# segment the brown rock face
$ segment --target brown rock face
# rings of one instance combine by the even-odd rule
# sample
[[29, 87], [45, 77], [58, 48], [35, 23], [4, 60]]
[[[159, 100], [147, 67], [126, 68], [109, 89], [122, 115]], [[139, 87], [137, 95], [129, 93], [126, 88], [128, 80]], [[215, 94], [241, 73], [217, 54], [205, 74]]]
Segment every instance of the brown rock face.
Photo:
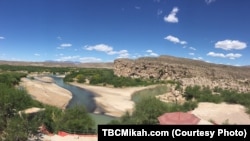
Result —
[[118, 59], [114, 61], [114, 73], [119, 76], [129, 77], [136, 78], [153, 79], [166, 80], [176, 80], [180, 82], [183, 86], [192, 85], [201, 85], [213, 87], [222, 87], [228, 89], [234, 89], [243, 92], [250, 92], [250, 68], [244, 67], [239, 67], [226, 65], [222, 65], [214, 64], [196, 60], [181, 58], [174, 57], [170, 56], [159, 56], [161, 57], [153, 58], [148, 57], [140, 58], [135, 60], [129, 59]]

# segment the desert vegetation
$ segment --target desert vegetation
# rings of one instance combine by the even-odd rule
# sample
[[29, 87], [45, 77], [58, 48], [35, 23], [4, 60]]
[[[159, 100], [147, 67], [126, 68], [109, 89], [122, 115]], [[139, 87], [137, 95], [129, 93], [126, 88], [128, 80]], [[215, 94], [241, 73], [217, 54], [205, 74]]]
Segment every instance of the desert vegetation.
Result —
[[[132, 100], [136, 103], [133, 112], [126, 112], [119, 120], [114, 120], [109, 124], [158, 124], [157, 117], [166, 112], [183, 111], [190, 111], [197, 107], [199, 102], [210, 102], [219, 103], [224, 102], [243, 105], [247, 108], [247, 112], [250, 113], [250, 93], [242, 93], [235, 90], [226, 89], [218, 88], [220, 87], [211, 88], [207, 86], [188, 86], [184, 89], [180, 82], [171, 80], [163, 81], [151, 78], [147, 79], [135, 78], [115, 75], [113, 69], [83, 68], [60, 68], [33, 66], [22, 66], [0, 65], [0, 134], [1, 140], [27, 140], [28, 137], [32, 135], [38, 135], [38, 127], [43, 125], [47, 128], [49, 132], [56, 133], [61, 130], [73, 133], [79, 133], [87, 132], [92, 133], [96, 128], [96, 124], [86, 111], [85, 107], [78, 106], [68, 109], [62, 110], [55, 107], [43, 104], [33, 99], [27, 92], [27, 91], [18, 85], [22, 77], [26, 77], [28, 73], [35, 72], [48, 72], [52, 74], [66, 74], [64, 81], [67, 82], [77, 81], [79, 83], [88, 83], [94, 85], [120, 87], [158, 85], [158, 86], [137, 92], [132, 96]], [[154, 96], [162, 94], [170, 91], [172, 86], [176, 90], [181, 91], [186, 100], [183, 104], [171, 103], [166, 103], [161, 101]], [[22, 117], [17, 113], [31, 107], [45, 108], [45, 110], [35, 114], [28, 114], [22, 113]]]
[[[157, 117], [167, 112], [171, 112], [182, 111], [184, 112], [193, 110], [197, 107], [199, 102], [207, 102], [218, 103], [225, 102], [231, 104], [240, 104], [246, 107], [247, 111], [246, 112], [250, 114], [250, 93], [239, 93], [235, 91], [231, 90], [227, 90], [217, 87], [213, 89], [206, 86], [201, 87], [197, 85], [193, 86], [189, 86], [185, 88], [183, 95], [185, 97], [186, 101], [182, 104], [170, 103], [166, 103], [159, 100], [155, 96], [165, 93], [169, 90], [165, 85], [155, 87], [143, 90], [137, 92], [131, 97], [135, 102], [135, 110], [131, 113], [127, 112], [118, 120], [114, 120], [109, 124], [158, 124]], [[178, 83], [177, 83], [175, 88], [179, 88]]]
[[66, 67], [52, 67], [36, 66], [16, 66], [3, 64], [1, 65], [0, 66], [0, 73], [1, 71], [6, 72], [14, 72], [12, 71], [16, 72], [18, 71], [25, 72], [29, 73], [34, 72], [38, 73], [47, 72], [55, 74], [57, 73], [60, 74], [64, 74], [73, 70], [74, 70], [74, 68]]
[[215, 89], [211, 89], [208, 87], [202, 87], [197, 85], [195, 86], [190, 86], [186, 87], [184, 95], [187, 100], [195, 100], [198, 102], [209, 102], [218, 103], [225, 102], [231, 104], [240, 104], [246, 107], [247, 109], [247, 111], [250, 115], [250, 93], [240, 93], [234, 90], [227, 90], [217, 87], [213, 88]]
[[[39, 139], [38, 129], [41, 125], [45, 125], [45, 126], [50, 132], [55, 133], [60, 130], [70, 130], [76, 132], [90, 131], [96, 127], [94, 122], [91, 118], [86, 111], [84, 107], [77, 106], [69, 109], [63, 110], [57, 108], [52, 106], [42, 104], [35, 100], [22, 88], [17, 85], [19, 82], [21, 77], [25, 77], [27, 75], [23, 73], [11, 72], [6, 73], [1, 73], [0, 76], [0, 140], [14, 140], [25, 141], [31, 136], [36, 134]], [[45, 110], [35, 114], [26, 114], [22, 111], [20, 116], [19, 112], [32, 107], [45, 108]]]
[[72, 82], [75, 80], [80, 83], [85, 83], [87, 79], [91, 85], [101, 85], [105, 86], [107, 85], [111, 85], [115, 87], [120, 87], [139, 86], [146, 86], [154, 84], [164, 83], [164, 81], [155, 80], [149, 79], [145, 79], [135, 78], [135, 79], [128, 77], [119, 77], [115, 75], [112, 69], [99, 69], [95, 68], [91, 69], [85, 68], [77, 71], [73, 71], [65, 76], [64, 81], [67, 82]]

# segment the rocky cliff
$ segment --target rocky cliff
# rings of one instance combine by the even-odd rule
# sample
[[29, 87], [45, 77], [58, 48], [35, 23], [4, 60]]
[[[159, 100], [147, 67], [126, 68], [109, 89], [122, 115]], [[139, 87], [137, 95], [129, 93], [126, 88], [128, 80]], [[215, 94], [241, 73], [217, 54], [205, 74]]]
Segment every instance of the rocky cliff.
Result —
[[119, 76], [122, 76], [136, 78], [156, 79], [163, 80], [176, 80], [180, 82], [183, 86], [194, 85], [201, 85], [213, 87], [217, 87], [216, 86], [228, 89], [234, 89], [243, 92], [250, 92], [250, 68], [244, 67], [239, 67], [226, 65], [222, 65], [209, 63], [202, 61], [175, 57], [169, 56], [159, 56], [161, 57], [153, 58], [148, 57], [140, 58], [135, 60], [129, 59], [118, 59], [114, 61], [114, 73]]

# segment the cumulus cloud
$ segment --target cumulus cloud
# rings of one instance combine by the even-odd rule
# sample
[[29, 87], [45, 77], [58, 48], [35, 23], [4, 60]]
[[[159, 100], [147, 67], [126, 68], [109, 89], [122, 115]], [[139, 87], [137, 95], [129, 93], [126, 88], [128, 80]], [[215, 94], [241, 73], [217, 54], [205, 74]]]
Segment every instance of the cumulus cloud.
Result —
[[103, 44], [96, 44], [98, 45], [90, 46], [85, 46], [84, 49], [91, 51], [95, 50], [94, 51], [104, 52], [109, 55], [118, 55], [118, 58], [125, 58], [129, 57], [130, 54], [129, 54], [127, 50], [123, 50], [117, 51], [113, 50], [113, 47]]
[[179, 10], [178, 7], [174, 7], [170, 13], [170, 14], [164, 17], [164, 21], [172, 23], [178, 23], [178, 17], [177, 19], [176, 15]]
[[149, 49], [150, 50], [146, 50], [147, 54], [144, 56], [151, 56], [155, 57], [160, 56], [158, 54]]
[[92, 51], [93, 50], [102, 52], [106, 52], [107, 53], [113, 51], [113, 48], [110, 46], [103, 44], [97, 44], [99, 45], [89, 46], [88, 46], [83, 47], [87, 50]]
[[208, 56], [217, 57], [225, 58], [225, 55], [222, 53], [218, 53], [210, 52], [206, 55]]
[[2, 40], [6, 38], [2, 36], [1, 37], [0, 35], [0, 40]]
[[126, 51], [127, 52], [123, 51], [125, 52], [120, 53], [118, 57], [119, 58], [127, 58], [131, 55]]
[[165, 39], [170, 41], [170, 42], [182, 44], [183, 45], [188, 43], [186, 41], [182, 41], [178, 38], [174, 36], [170, 35], [168, 35], [168, 36], [163, 39]]
[[36, 56], [40, 56], [41, 55], [37, 53], [33, 54]]
[[221, 53], [210, 52], [206, 55], [209, 56], [216, 57], [225, 58], [234, 59], [239, 58], [243, 55], [236, 53], [237, 54], [231, 53], [225, 54]]
[[212, 4], [210, 3], [217, 1], [215, 0], [205, 0], [206, 4]]
[[222, 40], [224, 41], [219, 41], [215, 43], [215, 48], [220, 48], [224, 50], [234, 50], [232, 49], [237, 50], [245, 49], [247, 46], [248, 45], [244, 42], [243, 42], [236, 40]]
[[64, 49], [72, 46], [72, 44], [68, 43], [64, 43], [62, 44], [58, 47], [56, 48], [59, 49]]
[[228, 53], [230, 54], [226, 54], [226, 57], [230, 59], [240, 58], [242, 55], [237, 53], [236, 54], [232, 53]]

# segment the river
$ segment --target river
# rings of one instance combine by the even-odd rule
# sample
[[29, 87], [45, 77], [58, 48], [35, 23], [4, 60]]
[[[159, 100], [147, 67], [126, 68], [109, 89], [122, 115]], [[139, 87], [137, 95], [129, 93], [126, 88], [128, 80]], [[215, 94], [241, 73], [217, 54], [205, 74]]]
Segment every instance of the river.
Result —
[[95, 101], [94, 98], [94, 94], [84, 89], [65, 83], [64, 84], [63, 78], [54, 76], [51, 76], [54, 80], [57, 85], [68, 90], [72, 93], [73, 96], [67, 107], [68, 108], [70, 108], [77, 104], [85, 106], [86, 110], [88, 111], [91, 116], [95, 121], [97, 125], [100, 124], [106, 124], [112, 120], [117, 118], [109, 116], [108, 115], [92, 113], [95, 111], [96, 107]]

